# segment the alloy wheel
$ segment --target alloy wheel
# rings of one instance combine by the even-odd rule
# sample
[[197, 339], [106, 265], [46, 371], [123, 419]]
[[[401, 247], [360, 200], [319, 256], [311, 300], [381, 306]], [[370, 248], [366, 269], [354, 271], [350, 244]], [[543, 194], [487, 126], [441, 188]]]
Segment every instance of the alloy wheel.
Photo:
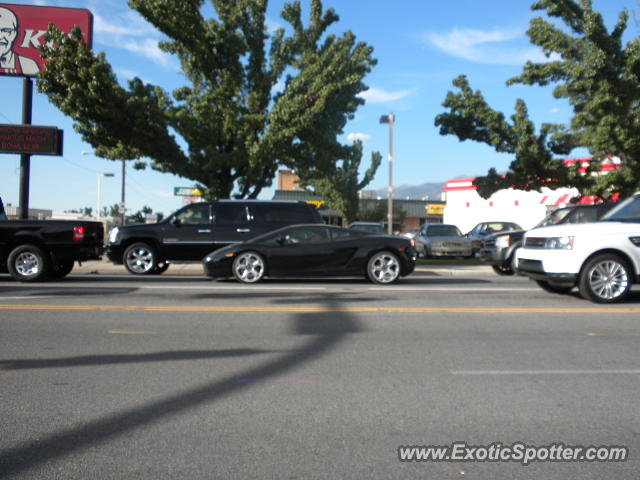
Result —
[[259, 281], [264, 276], [265, 270], [265, 263], [263, 259], [259, 254], [252, 252], [245, 252], [236, 257], [233, 263], [233, 273], [236, 279], [244, 283], [254, 283]]

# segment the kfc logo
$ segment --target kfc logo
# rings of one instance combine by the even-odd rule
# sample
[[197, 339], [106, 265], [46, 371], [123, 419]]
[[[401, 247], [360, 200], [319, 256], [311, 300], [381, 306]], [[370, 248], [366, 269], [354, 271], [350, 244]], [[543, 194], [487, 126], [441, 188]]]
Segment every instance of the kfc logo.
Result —
[[88, 10], [51, 7], [45, 7], [5, 4], [0, 4], [0, 75], [31, 76], [44, 69], [44, 64], [40, 56], [39, 46], [43, 44], [49, 23], [54, 23], [62, 32], [69, 33], [74, 25], [81, 29], [84, 41], [91, 46], [92, 26], [92, 15]]
[[34, 75], [40, 70], [38, 64], [30, 58], [18, 55], [13, 51], [13, 47], [18, 34], [19, 28], [18, 20], [15, 14], [10, 10], [0, 6], [0, 69], [1, 73], [17, 75]]

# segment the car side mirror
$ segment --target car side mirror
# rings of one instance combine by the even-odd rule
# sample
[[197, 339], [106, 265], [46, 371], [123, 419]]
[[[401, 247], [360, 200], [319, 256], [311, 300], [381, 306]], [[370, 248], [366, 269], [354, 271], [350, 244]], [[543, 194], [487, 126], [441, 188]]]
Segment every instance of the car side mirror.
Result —
[[177, 227], [181, 226], [181, 222], [182, 223], [180, 219], [176, 217], [173, 217], [170, 221], [171, 224]]

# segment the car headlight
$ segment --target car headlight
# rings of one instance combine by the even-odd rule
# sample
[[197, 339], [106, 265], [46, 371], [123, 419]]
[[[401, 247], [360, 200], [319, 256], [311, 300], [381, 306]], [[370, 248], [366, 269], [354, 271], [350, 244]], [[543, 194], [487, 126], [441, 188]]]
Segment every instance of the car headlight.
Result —
[[545, 246], [546, 249], [551, 249], [570, 250], [573, 248], [574, 240], [574, 236], [565, 236], [561, 237], [551, 237], [546, 239]]
[[503, 236], [498, 236], [495, 241], [495, 245], [500, 248], [508, 248], [510, 244], [510, 239], [509, 235], [501, 235]]
[[111, 229], [109, 235], [109, 243], [116, 243], [118, 238], [119, 231], [118, 227], [115, 227]]

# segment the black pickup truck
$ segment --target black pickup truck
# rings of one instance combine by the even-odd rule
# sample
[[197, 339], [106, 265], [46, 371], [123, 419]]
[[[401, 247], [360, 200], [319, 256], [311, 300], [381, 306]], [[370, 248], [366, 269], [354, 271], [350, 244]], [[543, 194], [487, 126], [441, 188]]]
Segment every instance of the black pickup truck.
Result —
[[0, 272], [8, 272], [14, 279], [25, 282], [59, 279], [70, 273], [76, 261], [99, 260], [102, 256], [104, 231], [102, 223], [89, 221], [49, 220], [0, 220]]

